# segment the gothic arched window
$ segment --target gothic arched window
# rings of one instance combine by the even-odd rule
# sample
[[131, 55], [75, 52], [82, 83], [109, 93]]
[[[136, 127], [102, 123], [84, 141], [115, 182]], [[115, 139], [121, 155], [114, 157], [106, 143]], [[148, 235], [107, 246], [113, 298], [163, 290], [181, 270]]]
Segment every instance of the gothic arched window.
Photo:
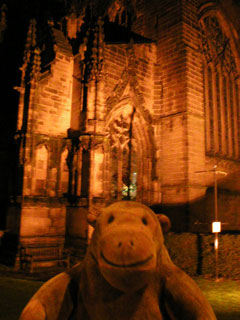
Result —
[[120, 199], [129, 197], [132, 199], [136, 199], [137, 189], [137, 153], [136, 140], [134, 135], [133, 122], [134, 121], [132, 116], [134, 112], [132, 113], [123, 113], [117, 118], [111, 122], [109, 130], [110, 146], [110, 165], [111, 187], [110, 194], [113, 199]]
[[36, 154], [35, 171], [35, 194], [38, 195], [42, 195], [40, 196], [46, 195], [46, 188], [47, 176], [48, 156], [48, 151], [45, 145], [42, 146], [36, 150]]
[[67, 147], [62, 153], [61, 155], [60, 168], [60, 179], [59, 190], [60, 194], [67, 194], [68, 190], [69, 172], [66, 159], [67, 159], [68, 153]]
[[206, 152], [211, 155], [217, 155], [226, 158], [235, 159], [239, 159], [239, 107], [238, 84], [236, 78], [236, 66], [235, 61], [230, 44], [230, 40], [225, 34], [221, 28], [217, 18], [214, 16], [208, 16], [201, 20], [202, 41], [201, 44], [204, 57], [204, 78], [205, 100], [206, 134]]

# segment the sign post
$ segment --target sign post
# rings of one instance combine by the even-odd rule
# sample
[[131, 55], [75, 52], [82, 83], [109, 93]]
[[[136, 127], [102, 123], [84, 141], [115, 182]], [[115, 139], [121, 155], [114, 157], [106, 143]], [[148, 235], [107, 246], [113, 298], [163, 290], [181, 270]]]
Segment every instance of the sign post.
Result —
[[214, 220], [215, 220], [212, 224], [212, 233], [216, 234], [215, 235], [214, 245], [215, 255], [215, 278], [217, 282], [219, 280], [218, 275], [218, 250], [219, 244], [218, 235], [221, 231], [221, 223], [222, 222], [218, 221], [218, 198], [217, 179], [217, 174], [222, 174], [226, 176], [227, 174], [227, 172], [217, 170], [217, 166], [216, 165], [212, 168], [214, 169], [198, 171], [194, 172], [196, 173], [202, 173], [209, 172], [213, 172], [214, 180]]
[[216, 234], [215, 235], [214, 245], [215, 253], [215, 278], [217, 282], [219, 280], [218, 273], [218, 242], [218, 235], [221, 231], [221, 222], [217, 221], [214, 221], [212, 224], [212, 233]]

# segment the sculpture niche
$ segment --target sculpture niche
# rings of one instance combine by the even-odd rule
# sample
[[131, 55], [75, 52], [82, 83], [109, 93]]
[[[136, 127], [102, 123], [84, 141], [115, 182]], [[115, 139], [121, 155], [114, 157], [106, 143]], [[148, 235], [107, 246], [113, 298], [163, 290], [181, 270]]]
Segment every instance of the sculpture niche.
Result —
[[163, 233], [160, 223], [163, 222], [166, 228], [167, 217], [159, 214], [159, 220], [152, 210], [140, 203], [129, 201], [122, 201], [115, 203], [104, 209], [98, 217], [90, 214], [88, 217], [89, 223], [95, 226], [92, 239], [83, 262], [66, 272], [60, 274], [46, 282], [32, 298], [23, 311], [20, 320], [41, 320], [46, 319], [50, 320], [65, 319], [91, 320], [164, 320], [168, 319], [201, 320], [216, 320], [213, 310], [194, 281], [185, 273], [173, 264], [164, 245]]

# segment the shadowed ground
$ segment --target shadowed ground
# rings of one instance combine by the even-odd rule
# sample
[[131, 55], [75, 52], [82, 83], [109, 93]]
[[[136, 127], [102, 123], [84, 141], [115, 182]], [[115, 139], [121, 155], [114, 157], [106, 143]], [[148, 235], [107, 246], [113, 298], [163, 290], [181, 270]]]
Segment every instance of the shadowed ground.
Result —
[[[31, 276], [19, 272], [14, 274], [11, 270], [0, 265], [0, 320], [17, 320], [21, 311], [29, 299], [33, 294], [46, 280], [54, 275], [54, 272], [46, 271], [43, 273], [37, 273]], [[240, 320], [240, 281], [226, 280], [222, 280], [217, 282], [199, 277], [194, 279], [198, 284], [211, 304], [216, 314], [218, 320]]]
[[230, 280], [220, 280], [218, 283], [212, 280], [208, 280], [199, 277], [199, 278], [195, 279], [198, 284], [211, 304], [215, 312], [216, 316], [218, 320], [240, 320], [240, 280], [236, 281]]

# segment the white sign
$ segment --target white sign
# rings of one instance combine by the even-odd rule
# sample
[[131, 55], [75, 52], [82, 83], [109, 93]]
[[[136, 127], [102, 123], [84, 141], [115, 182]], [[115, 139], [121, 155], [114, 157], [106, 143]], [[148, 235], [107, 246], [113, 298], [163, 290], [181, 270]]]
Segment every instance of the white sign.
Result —
[[212, 223], [212, 233], [217, 233], [221, 232], [221, 222], [216, 221]]

